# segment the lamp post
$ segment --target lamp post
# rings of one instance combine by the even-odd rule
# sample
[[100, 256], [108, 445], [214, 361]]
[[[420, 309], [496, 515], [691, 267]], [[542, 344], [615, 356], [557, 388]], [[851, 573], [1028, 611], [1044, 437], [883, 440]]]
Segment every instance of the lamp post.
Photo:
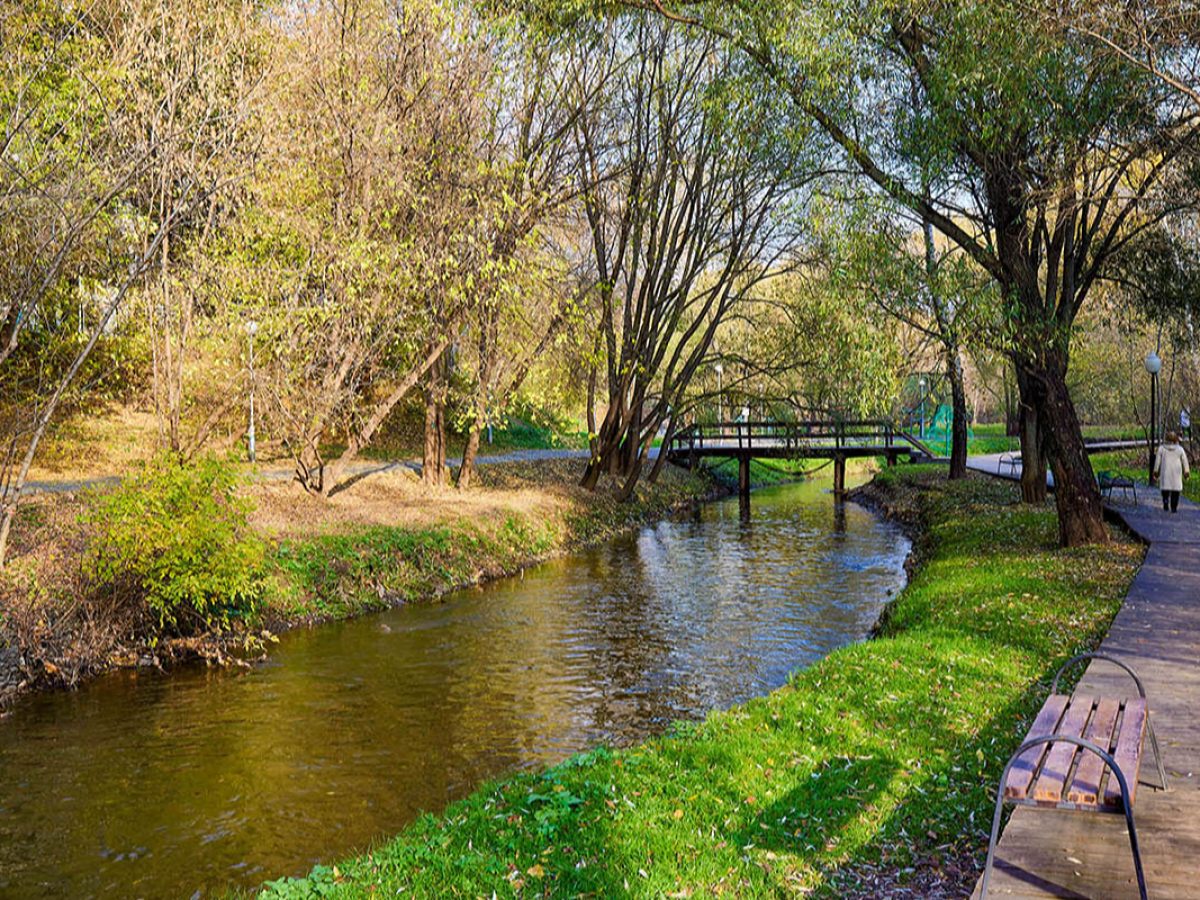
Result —
[[720, 362], [715, 365], [715, 370], [718, 380], [718, 422], [724, 422], [723, 407], [723, 366]]
[[258, 329], [258, 324], [256, 320], [249, 320], [245, 326], [248, 337], [249, 351], [249, 416], [248, 439], [249, 460], [253, 463], [256, 459], [255, 407], [254, 402], [255, 398], [254, 339]]
[[1156, 452], [1157, 433], [1158, 377], [1162, 367], [1162, 359], [1152, 350], [1145, 358], [1144, 365], [1151, 378], [1150, 411], [1150, 428], [1148, 446], [1148, 482], [1152, 484]]

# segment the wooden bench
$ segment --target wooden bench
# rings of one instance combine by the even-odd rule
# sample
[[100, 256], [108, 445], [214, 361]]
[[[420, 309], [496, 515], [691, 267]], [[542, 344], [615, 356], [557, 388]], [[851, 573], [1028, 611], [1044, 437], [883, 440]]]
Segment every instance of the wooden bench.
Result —
[[1130, 492], [1132, 492], [1132, 503], [1137, 506], [1136, 482], [1131, 478], [1113, 473], [1109, 471], [1102, 471], [1097, 474], [1097, 480], [1102, 497], [1112, 500], [1113, 489], [1121, 489], [1125, 500], [1129, 499]]
[[999, 456], [997, 468], [997, 474], [1003, 474], [1003, 467], [1008, 466], [1011, 475], [1015, 475], [1017, 467], [1022, 464], [1022, 457], [1020, 453], [1006, 453]]
[[[987, 896], [1004, 803], [1065, 810], [1124, 814], [1141, 898], [1147, 895], [1133, 814], [1140, 769], [1147, 736], [1156, 761], [1161, 789], [1167, 791], [1167, 780], [1152, 725], [1142, 682], [1129, 666], [1110, 656], [1087, 652], [1069, 660], [1056, 672], [1049, 695], [1020, 747], [1006, 765], [998, 791], [989, 848], [980, 890], [981, 900]], [[1080, 662], [1092, 659], [1107, 661], [1127, 671], [1137, 687], [1138, 698], [1059, 694], [1058, 685], [1064, 672]]]

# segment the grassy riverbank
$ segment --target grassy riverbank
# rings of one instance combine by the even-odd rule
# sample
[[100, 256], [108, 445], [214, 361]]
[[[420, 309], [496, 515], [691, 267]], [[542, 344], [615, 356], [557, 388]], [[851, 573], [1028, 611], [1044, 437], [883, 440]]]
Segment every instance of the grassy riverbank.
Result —
[[607, 539], [641, 524], [663, 518], [720, 492], [709, 480], [669, 466], [655, 485], [641, 484], [630, 502], [620, 502], [610, 484], [593, 494], [576, 486], [582, 463], [573, 459], [482, 466], [477, 473], [477, 489], [463, 494], [449, 489], [431, 495], [407, 469], [375, 477], [327, 501], [297, 510], [297, 488], [291, 485], [264, 485], [257, 487], [255, 523], [273, 542], [274, 585], [264, 614], [267, 621], [285, 623], [343, 617], [436, 596], [452, 589], [512, 574], [538, 561]]
[[1058, 550], [1052, 510], [1019, 506], [1012, 487], [985, 479], [947, 485], [934, 470], [902, 468], [880, 473], [869, 497], [919, 529], [920, 568], [883, 623], [879, 639], [838, 651], [768, 696], [629, 750], [596, 750], [538, 775], [521, 776], [487, 786], [441, 813], [420, 819], [394, 840], [360, 857], [267, 887], [268, 898], [391, 896], [773, 896], [810, 892], [841, 896], [880, 896], [892, 882], [906, 881], [922, 894], [967, 888], [983, 848], [996, 778], [1043, 696], [1056, 663], [1101, 640], [1141, 559], [1141, 548], [1122, 540], [1104, 549]]
[[[430, 599], [455, 588], [510, 574], [538, 561], [592, 543], [695, 504], [718, 490], [710, 480], [668, 467], [657, 485], [641, 485], [631, 502], [619, 502], [612, 484], [592, 494], [576, 486], [581, 464], [576, 460], [481, 465], [472, 491], [429, 491], [407, 468], [370, 476], [327, 500], [309, 497], [293, 483], [267, 482], [242, 485], [237, 492], [250, 508], [248, 528], [263, 549], [251, 555], [261, 562], [261, 596], [232, 615], [228, 627], [192, 626], [185, 637], [163, 623], [134, 592], [123, 592], [89, 574], [88, 554], [104, 521], [94, 513], [107, 494], [37, 495], [21, 508], [11, 562], [0, 573], [0, 703], [23, 690], [69, 685], [116, 666], [160, 665], [196, 657], [225, 661], [264, 653], [271, 633], [299, 624], [347, 617], [401, 603]], [[172, 521], [162, 527], [187, 535], [204, 523]], [[172, 581], [194, 576], [189, 571], [171, 570]], [[189, 565], [187, 553], [176, 553], [177, 565]]]

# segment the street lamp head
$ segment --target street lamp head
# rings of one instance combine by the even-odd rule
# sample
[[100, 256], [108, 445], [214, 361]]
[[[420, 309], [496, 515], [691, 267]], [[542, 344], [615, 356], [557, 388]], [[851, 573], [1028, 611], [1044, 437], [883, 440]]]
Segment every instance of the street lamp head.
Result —
[[255, 320], [249, 320], [245, 326], [246, 332], [252, 337], [258, 332], [259, 323]]
[[1147, 372], [1152, 375], [1156, 375], [1161, 371], [1162, 365], [1162, 359], [1152, 350], [1145, 358], [1144, 365]]
[[715, 371], [718, 375], [723, 374], [724, 369], [722, 363], [717, 363], [714, 368]]

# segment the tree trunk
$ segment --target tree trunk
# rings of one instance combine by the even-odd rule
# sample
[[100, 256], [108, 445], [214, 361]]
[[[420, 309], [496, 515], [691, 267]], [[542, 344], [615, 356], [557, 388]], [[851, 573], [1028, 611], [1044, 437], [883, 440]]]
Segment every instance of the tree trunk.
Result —
[[457, 489], [464, 491], [469, 489], [473, 475], [481, 439], [482, 427], [482, 420], [477, 418], [471, 426], [466, 446], [463, 455], [457, 482]]
[[1019, 394], [1019, 430], [1022, 465], [1021, 485], [1022, 503], [1039, 504], [1046, 500], [1047, 494], [1046, 464], [1043, 449], [1043, 438], [1040, 419], [1041, 397], [1037, 395], [1032, 377], [1025, 374], [1022, 368], [1018, 366], [1017, 375]]
[[588, 464], [582, 477], [579, 485], [589, 491], [595, 491], [598, 486], [599, 481], [602, 470], [602, 461], [594, 457]]
[[964, 374], [961, 357], [956, 347], [948, 349], [947, 358], [947, 372], [951, 386], [953, 415], [952, 422], [952, 443], [949, 479], [954, 480], [967, 478], [968, 431], [967, 424], [967, 411]]
[[1019, 398], [1014, 398], [1014, 390], [1006, 372], [1004, 376], [1004, 397], [1005, 433], [1006, 437], [1019, 437], [1021, 430], [1021, 422]]
[[[617, 417], [619, 416], [617, 406], [611, 403], [599, 430], [591, 441], [592, 456], [579, 484], [589, 491], [594, 491], [598, 486], [601, 475], [607, 469], [611, 473], [615, 466], [615, 459], [619, 437]], [[594, 430], [594, 413], [589, 410], [590, 428]]]
[[1044, 399], [1040, 419], [1044, 444], [1053, 470], [1061, 544], [1066, 547], [1109, 543], [1110, 537], [1104, 520], [1102, 500], [1086, 450], [1078, 417], [1065, 380], [1065, 366], [1053, 363], [1032, 375], [1040, 387]]
[[676, 425], [676, 418], [673, 414], [668, 420], [667, 426], [659, 452], [648, 478], [648, 482], [653, 485], [657, 483], [666, 462], [671, 441], [675, 435]]
[[425, 435], [422, 471], [422, 480], [429, 487], [445, 487], [446, 452], [444, 370], [443, 363], [439, 361], [430, 372], [431, 381], [426, 393]]
[[643, 464], [643, 458], [639, 453], [630, 465], [624, 481], [618, 495], [619, 500], [623, 502], [627, 501], [632, 498], [637, 484], [640, 478]]
[[7, 550], [11, 526], [16, 514], [17, 508], [17, 504], [15, 500], [12, 503], [6, 504], [0, 512], [0, 568], [4, 568], [3, 567], [7, 558]]
[[[321, 469], [321, 485], [314, 490], [328, 497], [338, 486], [344, 471], [357, 457], [359, 453], [371, 440], [391, 412], [416, 384], [423, 377], [441, 360], [450, 343], [450, 338], [443, 338], [431, 347], [429, 352], [397, 385], [387, 397], [376, 405], [370, 417], [362, 427], [350, 434], [347, 447], [343, 454], [326, 468], [322, 462]], [[306, 479], [303, 465], [298, 465], [298, 479], [311, 493], [314, 489]]]

